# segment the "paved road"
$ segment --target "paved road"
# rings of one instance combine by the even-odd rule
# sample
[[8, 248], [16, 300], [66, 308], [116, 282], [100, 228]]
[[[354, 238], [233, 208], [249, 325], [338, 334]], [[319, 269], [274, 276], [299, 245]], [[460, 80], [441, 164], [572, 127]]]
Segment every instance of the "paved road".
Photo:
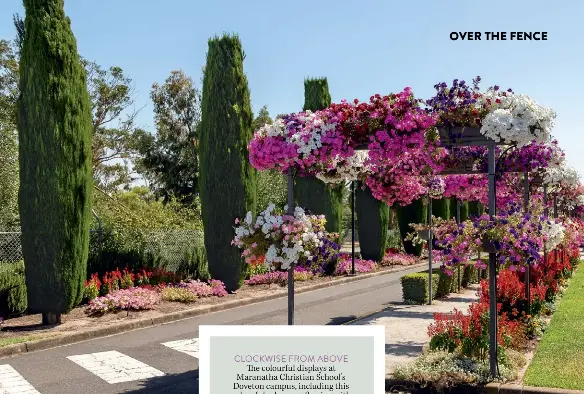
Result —
[[[0, 394], [75, 394], [91, 392], [108, 394], [127, 393], [197, 393], [198, 355], [198, 325], [287, 325], [287, 302], [283, 298], [189, 319], [182, 321], [61, 347], [17, 356], [0, 360]], [[382, 309], [387, 303], [401, 300], [401, 286], [398, 278], [408, 273], [418, 271], [417, 269], [372, 278], [301, 294], [296, 297], [296, 324], [307, 325], [332, 325], [341, 324], [362, 315]]]

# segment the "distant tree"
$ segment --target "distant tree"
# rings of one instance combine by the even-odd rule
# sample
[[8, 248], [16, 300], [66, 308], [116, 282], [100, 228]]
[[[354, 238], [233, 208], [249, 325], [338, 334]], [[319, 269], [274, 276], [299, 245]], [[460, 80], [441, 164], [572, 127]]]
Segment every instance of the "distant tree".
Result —
[[186, 202], [192, 202], [198, 191], [199, 160], [197, 152], [199, 143], [198, 129], [201, 119], [201, 95], [191, 79], [181, 70], [174, 70], [162, 85], [154, 83], [152, 87], [151, 96], [154, 106], [156, 130], [156, 135], [141, 133], [139, 148], [142, 158], [137, 161], [138, 170], [150, 181], [150, 186], [160, 196], [167, 200], [174, 196]]
[[5, 40], [0, 40], [0, 229], [12, 227], [18, 223], [18, 191], [19, 183], [18, 176], [18, 143], [16, 109], [16, 104], [19, 92], [18, 87], [18, 78], [19, 66], [16, 46]]
[[262, 127], [266, 124], [272, 124], [273, 122], [272, 118], [270, 117], [267, 105], [265, 105], [259, 110], [258, 114], [254, 120], [252, 126], [254, 132], [261, 128]]
[[18, 108], [20, 180], [19, 200], [22, 235], [22, 248], [25, 266], [28, 305], [31, 310], [42, 314], [42, 324], [49, 325], [61, 323], [61, 314], [68, 312], [82, 300], [87, 267], [93, 184], [91, 170], [91, 106], [87, 89], [85, 70], [81, 64], [69, 18], [65, 14], [63, 0], [24, 0], [26, 29], [21, 53]]

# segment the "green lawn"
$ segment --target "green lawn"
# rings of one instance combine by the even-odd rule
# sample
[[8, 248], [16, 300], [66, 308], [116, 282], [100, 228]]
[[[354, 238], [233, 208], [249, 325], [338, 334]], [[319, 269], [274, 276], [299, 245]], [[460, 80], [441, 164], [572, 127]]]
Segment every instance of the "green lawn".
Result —
[[526, 373], [524, 380], [525, 385], [534, 386], [584, 390], [584, 268], [580, 267], [580, 271], [575, 274], [568, 288], [564, 298], [562, 299], [542, 340], [538, 347], [533, 360]]
[[51, 334], [53, 335], [27, 335], [14, 337], [4, 338], [0, 338], [0, 348], [3, 347], [20, 343], [33, 341], [42, 339], [53, 336], [56, 336], [56, 334]]

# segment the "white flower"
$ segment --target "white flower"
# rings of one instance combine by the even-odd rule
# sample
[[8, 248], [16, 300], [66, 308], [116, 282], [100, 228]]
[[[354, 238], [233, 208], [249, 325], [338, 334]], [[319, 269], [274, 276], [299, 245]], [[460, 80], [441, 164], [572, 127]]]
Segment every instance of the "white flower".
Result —
[[502, 141], [506, 143], [514, 143], [519, 147], [527, 145], [532, 142], [544, 143], [549, 142], [551, 135], [551, 130], [556, 114], [553, 110], [544, 107], [538, 104], [526, 95], [518, 95], [510, 94], [506, 97], [500, 97], [501, 104], [492, 107], [494, 108], [482, 121], [481, 133], [487, 137], [498, 142]]

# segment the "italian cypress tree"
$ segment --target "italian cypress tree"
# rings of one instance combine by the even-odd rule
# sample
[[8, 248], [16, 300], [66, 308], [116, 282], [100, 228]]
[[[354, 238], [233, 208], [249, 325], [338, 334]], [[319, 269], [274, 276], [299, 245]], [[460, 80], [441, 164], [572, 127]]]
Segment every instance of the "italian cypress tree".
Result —
[[468, 201], [464, 201], [460, 203], [460, 216], [461, 222], [463, 222], [469, 219], [469, 203]]
[[[451, 218], [451, 214], [452, 212], [451, 208], [450, 199], [444, 198], [440, 199], [432, 199], [432, 215], [437, 218], [447, 219]], [[455, 210], [454, 214], [456, 214]], [[454, 208], [455, 209], [455, 205]]]
[[[343, 184], [332, 186], [312, 177], [297, 177], [295, 183], [295, 197], [299, 205], [315, 214], [324, 214], [327, 220], [326, 228], [330, 232], [335, 232], [341, 234], [342, 228], [342, 216]], [[317, 78], [304, 80], [305, 94], [305, 99], [303, 110], [317, 111], [328, 107], [331, 103], [331, 97], [329, 91], [327, 78]]]
[[86, 274], [91, 216], [90, 205], [92, 190], [91, 151], [91, 132], [92, 128], [91, 107], [86, 85], [86, 77], [77, 52], [76, 41], [71, 30], [69, 18], [65, 15], [63, 0], [23, 0], [26, 12], [24, 37], [20, 66], [20, 97], [18, 103], [18, 118], [20, 165], [20, 181], [19, 198], [23, 253], [25, 265], [28, 305], [31, 310], [42, 314], [43, 324], [59, 324], [62, 313], [66, 313], [82, 300]]
[[[415, 230], [409, 226], [412, 223], [426, 223], [428, 215], [428, 206], [424, 203], [422, 199], [414, 200], [410, 205], [404, 206], [398, 206], [396, 209], [398, 224], [402, 240], [406, 237], [407, 234]], [[403, 241], [405, 252], [416, 256], [420, 256], [422, 251], [422, 245], [414, 245], [409, 241]]]
[[468, 203], [469, 206], [468, 213], [469, 218], [477, 217], [483, 214], [484, 210], [484, 207], [478, 202], [473, 201]]
[[371, 191], [367, 186], [364, 191], [359, 183], [356, 192], [356, 212], [359, 223], [358, 230], [358, 236], [361, 255], [363, 259], [370, 260], [381, 261], [384, 255], [387, 243], [387, 236], [389, 224], [389, 208], [387, 204], [374, 198]]
[[245, 216], [249, 210], [255, 215], [256, 207], [256, 172], [249, 163], [248, 144], [253, 135], [252, 126], [253, 116], [247, 79], [243, 69], [244, 54], [240, 40], [237, 35], [224, 35], [209, 39], [208, 46], [207, 61], [204, 73], [202, 99], [202, 118], [200, 128], [200, 171], [199, 184], [205, 244], [211, 276], [224, 282], [228, 291], [235, 291], [241, 284], [243, 269], [243, 263], [238, 249], [232, 246], [234, 220]]

